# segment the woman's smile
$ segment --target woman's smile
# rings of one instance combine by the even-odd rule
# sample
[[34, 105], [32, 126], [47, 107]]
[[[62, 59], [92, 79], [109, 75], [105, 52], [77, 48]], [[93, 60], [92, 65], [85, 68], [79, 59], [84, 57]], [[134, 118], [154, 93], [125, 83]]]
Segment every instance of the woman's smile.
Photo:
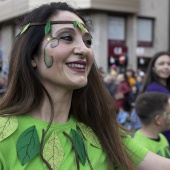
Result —
[[85, 71], [85, 70], [87, 63], [88, 62], [84, 61], [79, 60], [81, 61], [76, 61], [67, 63], [66, 65], [72, 70], [76, 72], [79, 72], [84, 73]]

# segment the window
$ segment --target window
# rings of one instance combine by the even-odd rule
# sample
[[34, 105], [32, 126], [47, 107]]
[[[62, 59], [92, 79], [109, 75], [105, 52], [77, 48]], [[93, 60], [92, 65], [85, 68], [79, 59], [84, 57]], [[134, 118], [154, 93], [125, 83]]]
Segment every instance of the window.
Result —
[[117, 45], [124, 45], [125, 43], [125, 18], [123, 17], [115, 16], [111, 16], [109, 17], [108, 26], [108, 39], [113, 43]]
[[154, 20], [149, 18], [138, 18], [137, 25], [137, 44], [138, 46], [149, 47], [153, 46], [153, 24]]

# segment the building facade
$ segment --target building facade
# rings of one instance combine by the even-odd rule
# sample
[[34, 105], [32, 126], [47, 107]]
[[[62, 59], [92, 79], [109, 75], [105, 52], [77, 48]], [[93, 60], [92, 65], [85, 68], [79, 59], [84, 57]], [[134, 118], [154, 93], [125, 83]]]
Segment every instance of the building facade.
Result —
[[[116, 64], [118, 68], [123, 69], [127, 66], [130, 66], [134, 69], [141, 68], [145, 71], [148, 65], [149, 60], [156, 52], [164, 50], [169, 50], [170, 32], [170, 0], [104, 0], [72, 0], [68, 2], [73, 6], [80, 10], [84, 11], [92, 21], [94, 29], [93, 36], [93, 44], [96, 62], [99, 67], [103, 67], [104, 71], [109, 71], [110, 65]], [[7, 67], [9, 59], [10, 49], [13, 41], [19, 30], [15, 22], [18, 17], [21, 17], [29, 11], [38, 6], [44, 3], [49, 3], [53, 1], [48, 0], [44, 1], [40, 0], [34, 1], [36, 0], [0, 0], [0, 60], [2, 61], [3, 67]]]

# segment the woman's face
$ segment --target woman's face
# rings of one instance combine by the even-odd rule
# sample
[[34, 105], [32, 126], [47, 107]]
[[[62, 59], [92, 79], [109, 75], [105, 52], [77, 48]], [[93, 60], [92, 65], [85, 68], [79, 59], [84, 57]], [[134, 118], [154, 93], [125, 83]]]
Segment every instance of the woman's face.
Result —
[[[87, 78], [91, 68], [94, 61], [94, 56], [93, 51], [91, 45], [92, 38], [90, 34], [87, 30], [81, 30], [78, 26], [76, 27], [72, 24], [55, 24], [51, 26], [51, 33], [52, 37], [49, 35], [45, 36], [41, 48], [41, 55], [34, 58], [33, 65], [36, 69], [40, 77], [42, 82], [47, 89], [51, 88], [54, 89], [59, 88], [60, 90], [63, 89], [71, 90], [76, 89], [83, 87], [87, 84]], [[66, 11], [61, 11], [50, 19], [50, 21], [77, 21], [83, 24], [83, 22], [78, 16], [73, 13]], [[53, 36], [56, 39], [52, 39]]]
[[153, 69], [154, 73], [160, 78], [163, 79], [167, 79], [170, 75], [170, 56], [166, 55], [163, 55], [159, 57], [155, 62]]

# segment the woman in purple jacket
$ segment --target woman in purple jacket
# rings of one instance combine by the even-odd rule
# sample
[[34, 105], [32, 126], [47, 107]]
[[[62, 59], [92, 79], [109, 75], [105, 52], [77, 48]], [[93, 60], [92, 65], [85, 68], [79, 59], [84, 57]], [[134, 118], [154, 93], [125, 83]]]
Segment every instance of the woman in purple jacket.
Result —
[[[156, 91], [154, 92], [159, 92], [167, 94], [170, 94], [170, 53], [165, 51], [161, 51], [161, 52], [156, 53], [151, 60], [148, 68], [145, 80], [144, 79], [142, 90], [141, 88], [141, 93], [147, 92], [151, 92]], [[167, 131], [162, 133], [166, 136], [167, 139], [170, 144], [170, 130]]]

